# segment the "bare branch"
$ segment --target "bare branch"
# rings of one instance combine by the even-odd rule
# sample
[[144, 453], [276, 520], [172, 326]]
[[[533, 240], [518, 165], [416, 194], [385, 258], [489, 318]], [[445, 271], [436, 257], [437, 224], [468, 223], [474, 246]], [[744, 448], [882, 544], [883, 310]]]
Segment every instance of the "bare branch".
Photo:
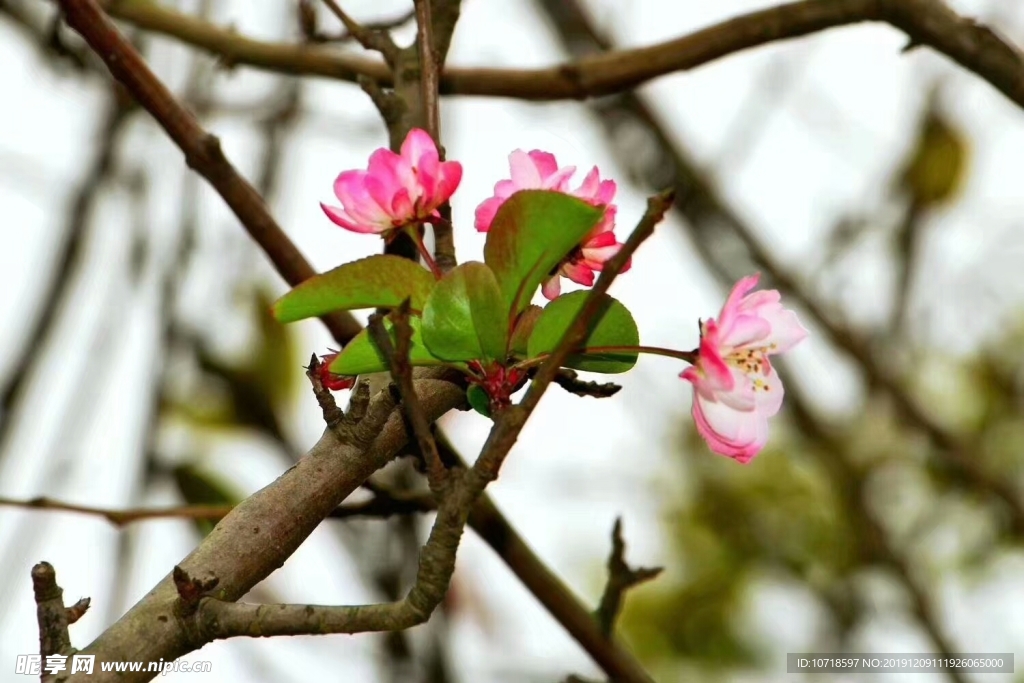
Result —
[[[415, 10], [409, 10], [403, 14], [392, 19], [387, 19], [374, 22], [366, 22], [362, 23], [362, 27], [369, 31], [388, 31], [403, 26], [413, 19], [415, 15]], [[355, 39], [355, 37], [350, 31], [346, 30], [334, 35], [319, 32], [315, 32], [309, 37], [313, 42], [326, 43], [344, 43]]]
[[391, 317], [396, 333], [397, 347], [392, 345], [390, 336], [383, 323], [383, 317], [377, 313], [371, 317], [368, 329], [373, 341], [389, 364], [392, 378], [397, 386], [402, 398], [402, 405], [427, 467], [429, 485], [436, 496], [443, 491], [446, 479], [446, 470], [440, 458], [430, 427], [416, 394], [412, 378], [412, 368], [409, 361], [409, 351], [411, 343], [412, 330], [409, 320], [409, 298], [401, 306], [392, 313]]
[[399, 49], [386, 30], [378, 30], [363, 26], [348, 16], [335, 0], [323, 0], [324, 4], [340, 19], [349, 34], [353, 37], [367, 50], [373, 50], [381, 53], [387, 63], [393, 66], [397, 57]]
[[[81, 35], [107, 66], [111, 73], [158, 122], [184, 153], [187, 164], [208, 180], [232, 210], [250, 235], [262, 248], [286, 282], [294, 287], [316, 273], [270, 214], [261, 196], [237, 171], [223, 153], [218, 138], [203, 129], [193, 115], [181, 104], [148, 67], [137, 51], [113, 26], [93, 0], [60, 0], [60, 6], [69, 25]], [[345, 343], [361, 331], [361, 326], [348, 312], [325, 315], [323, 320], [339, 343]]]
[[40, 640], [40, 654], [44, 657], [57, 654], [69, 654], [72, 648], [68, 629], [69, 615], [63, 601], [63, 591], [57, 583], [54, 567], [45, 561], [33, 566], [31, 573], [35, 600], [37, 607], [37, 617]]
[[[157, 519], [179, 519], [217, 521], [228, 515], [233, 507], [229, 505], [191, 505], [160, 508], [135, 508], [118, 510], [71, 504], [45, 497], [23, 500], [0, 497], [0, 507], [7, 507], [43, 511], [72, 513], [102, 518], [117, 528], [139, 522]], [[409, 492], [395, 492], [375, 488], [373, 497], [365, 502], [341, 504], [327, 516], [332, 519], [368, 518], [386, 518], [398, 515], [432, 511], [437, 507], [430, 496]]]
[[[536, 100], [582, 99], [625, 91], [657, 77], [695, 68], [734, 53], [774, 42], [801, 37], [830, 28], [865, 22], [887, 22], [906, 33], [914, 45], [927, 45], [979, 75], [1020, 106], [1024, 106], [1024, 60], [1018, 50], [984, 26], [957, 15], [938, 0], [802, 0], [732, 18], [685, 36], [653, 45], [590, 56], [561, 65], [539, 69], [451, 68], [441, 73], [440, 94], [478, 95]], [[113, 2], [108, 5], [111, 14], [140, 27], [175, 38], [214, 53], [229, 61], [272, 71], [353, 81], [361, 74], [387, 85], [391, 84], [387, 68], [382, 63], [329, 50], [253, 40], [155, 3]]]
[[620, 611], [627, 590], [641, 583], [654, 579], [663, 572], [663, 568], [632, 568], [625, 562], [625, 543], [623, 539], [621, 518], [616, 518], [612, 534], [612, 550], [608, 562], [609, 578], [596, 613], [596, 618], [605, 637], [610, 637], [614, 632], [614, 625]]

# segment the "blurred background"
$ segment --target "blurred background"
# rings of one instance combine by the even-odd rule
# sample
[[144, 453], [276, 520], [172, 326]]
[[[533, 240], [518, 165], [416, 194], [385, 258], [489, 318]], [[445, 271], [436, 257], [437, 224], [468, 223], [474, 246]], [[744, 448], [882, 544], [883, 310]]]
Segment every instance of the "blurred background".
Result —
[[[473, 209], [505, 175], [510, 150], [543, 148], [584, 172], [595, 164], [618, 183], [620, 236], [640, 217], [647, 194], [674, 185], [678, 206], [611, 292], [634, 311], [645, 344], [693, 349], [699, 318], [715, 316], [734, 280], [755, 270], [795, 308], [812, 336], [780, 364], [789, 384], [767, 449], [747, 467], [710, 453], [691, 427], [689, 387], [672, 359], [644, 356], [612, 399], [579, 398], [552, 388], [490, 492], [536, 553], [590, 606], [601, 596], [613, 522], [621, 515], [630, 564], [665, 566], [663, 576], [630, 592], [619, 630], [658, 681], [785, 679], [787, 652], [1024, 652], [1024, 499], [1021, 495], [1024, 407], [1024, 115], [989, 85], [926, 49], [900, 53], [907, 39], [889, 27], [862, 24], [747, 52], [645, 85], [636, 92], [581, 102], [528, 103], [460, 96], [442, 100], [442, 141], [466, 171], [453, 205], [459, 258], [480, 259], [483, 240], [472, 228]], [[0, 279], [0, 681], [13, 680], [15, 656], [38, 651], [29, 569], [43, 558], [54, 565], [68, 602], [90, 595], [93, 606], [71, 633], [80, 648], [115, 620], [197, 544], [210, 523], [162, 518], [115, 526], [102, 517], [17, 507], [35, 496], [112, 510], [237, 501], [276, 478], [320, 436], [323, 422], [301, 367], [332, 344], [317, 321], [282, 328], [267, 316], [268, 304], [287, 289], [214, 192], [186, 168], [181, 154], [147, 115], [122, 94], [77, 37], [54, 22], [55, 6], [35, 0], [0, 0]], [[224, 62], [175, 38], [122, 23], [154, 69], [222, 140], [226, 154], [265, 196], [276, 218], [319, 271], [379, 250], [379, 241], [339, 230], [319, 210], [338, 172], [363, 165], [387, 137], [374, 107], [355, 84], [278, 75]], [[562, 681], [570, 674], [601, 680], [593, 663], [478, 537], [467, 532], [450, 597], [429, 624], [399, 635], [220, 641], [187, 657], [211, 662], [218, 681], [475, 682]], [[668, 39], [775, 2], [631, 0], [465, 0], [448, 63], [455, 66], [540, 67], [595, 51]], [[328, 521], [249, 600], [345, 604], [389, 599], [408, 588], [429, 516]], [[166, 2], [164, 6], [261, 41], [303, 41], [293, 0], [266, 2]], [[1024, 10], [1017, 1], [965, 0], [950, 4], [989, 23], [1011, 42], [1024, 45]], [[342, 4], [356, 20], [391, 24], [401, 45], [414, 39], [410, 2], [351, 0]], [[464, 455], [474, 457], [490, 424], [473, 413], [444, 418], [443, 430]], [[1020, 674], [916, 674], [913, 680], [1009, 682]], [[332, 16], [320, 11], [318, 30], [338, 50], [354, 50]], [[903, 680], [909, 676], [857, 674], [858, 680]]]

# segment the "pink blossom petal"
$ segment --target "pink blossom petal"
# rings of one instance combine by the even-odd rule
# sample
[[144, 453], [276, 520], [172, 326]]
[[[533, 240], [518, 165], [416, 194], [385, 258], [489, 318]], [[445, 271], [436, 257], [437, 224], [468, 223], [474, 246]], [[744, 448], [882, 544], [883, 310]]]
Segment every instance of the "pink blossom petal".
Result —
[[555, 174], [558, 170], [558, 165], [555, 157], [553, 154], [539, 150], [531, 150], [528, 155], [538, 173], [540, 179], [543, 180]]
[[342, 209], [321, 203], [320, 206], [330, 220], [341, 227], [354, 232], [363, 233], [377, 233], [382, 231], [382, 227], [378, 225], [356, 222]]
[[417, 128], [413, 128], [407, 135], [401, 147], [401, 156], [406, 159], [411, 167], [416, 167], [422, 164], [424, 159], [428, 159], [432, 156], [435, 161], [438, 159], [438, 152], [435, 143], [427, 132], [422, 129]]
[[741, 279], [734, 286], [725, 303], [718, 318], [719, 324], [726, 328], [731, 324], [731, 319], [741, 311], [739, 311], [743, 299], [758, 283], [760, 275], [755, 274]]
[[772, 370], [761, 378], [763, 385], [759, 387], [755, 394], [757, 406], [757, 410], [767, 418], [778, 413], [781, 408], [784, 397], [784, 388], [780, 376], [776, 371]]
[[511, 181], [517, 188], [521, 189], [540, 188], [542, 184], [542, 179], [540, 173], [532, 155], [520, 149], [512, 151], [509, 157], [509, 161], [511, 177]]
[[793, 311], [784, 309], [765, 317], [772, 329], [769, 341], [771, 346], [768, 352], [773, 354], [788, 351], [808, 336], [808, 332], [802, 325]]
[[420, 204], [425, 210], [429, 207], [440, 205], [441, 201], [436, 201], [437, 186], [440, 179], [441, 164], [437, 155], [423, 155], [416, 169], [417, 181], [422, 190], [420, 197]]
[[561, 267], [559, 272], [574, 282], [584, 286], [593, 286], [595, 279], [593, 269], [587, 267], [581, 263], [577, 263], [565, 262]]
[[757, 347], [759, 342], [765, 341], [772, 332], [772, 328], [769, 322], [760, 317], [749, 315], [741, 314], [731, 318], [727, 327], [724, 323], [720, 327], [720, 340], [723, 345], [735, 349], [747, 346]]
[[584, 259], [588, 266], [594, 269], [601, 269], [605, 263], [617, 254], [621, 250], [622, 244], [613, 244], [609, 246], [597, 248], [585, 247], [581, 249]]
[[600, 182], [598, 169], [595, 165], [585, 176], [580, 185], [573, 194], [581, 198], [591, 200], [596, 199], [596, 196]]
[[[372, 153], [369, 159], [367, 175], [377, 179], [390, 195], [396, 192], [402, 185], [399, 175], [399, 168], [402, 163], [402, 158], [387, 148], [381, 148]], [[390, 204], [390, 200], [381, 204], [386, 205]]]
[[475, 214], [475, 227], [480, 232], [487, 232], [491, 225], [498, 210], [505, 200], [505, 198], [494, 196], [483, 201], [477, 208]]
[[715, 394], [715, 399], [732, 409], [742, 411], [756, 410], [758, 398], [752, 378], [733, 366], [727, 367], [733, 379], [732, 389], [725, 391], [720, 391]]
[[394, 185], [387, 185], [379, 176], [369, 175], [363, 180], [363, 186], [366, 192], [378, 207], [391, 219], [402, 216], [400, 214], [396, 214], [393, 207], [395, 194], [400, 188]]
[[588, 201], [593, 204], [598, 205], [606, 205], [610, 203], [614, 197], [617, 188], [615, 182], [610, 180], [601, 181], [598, 168], [595, 166], [588, 172], [580, 186], [573, 194]]
[[412, 222], [415, 217], [413, 200], [410, 196], [408, 191], [404, 188], [395, 194], [392, 201], [391, 212], [394, 219], [397, 223], [402, 224]]
[[434, 199], [437, 207], [448, 201], [457, 189], [461, 182], [463, 171], [462, 165], [458, 162], [454, 161], [448, 161], [440, 164]]
[[748, 463], [767, 443], [768, 431], [766, 418], [755, 411], [736, 411], [721, 404], [706, 401], [695, 394], [693, 404], [692, 413], [698, 432], [705, 440], [712, 451], [732, 458], [742, 463]]
[[612, 246], [617, 244], [615, 234], [609, 231], [604, 231], [600, 232], [593, 232], [583, 241], [583, 248], [595, 249], [595, 248]]
[[556, 172], [545, 179], [542, 186], [537, 189], [547, 189], [566, 193], [569, 180], [576, 170], [575, 166], [567, 166], [560, 169]]
[[362, 171], [348, 171], [340, 174], [334, 184], [335, 193], [342, 204], [345, 211], [354, 222], [371, 225], [381, 225], [390, 224], [391, 218], [386, 209], [377, 203], [370, 194], [366, 185], [368, 175]]
[[558, 275], [554, 275], [545, 281], [542, 286], [542, 295], [549, 300], [553, 300], [559, 296], [561, 291], [560, 278]]

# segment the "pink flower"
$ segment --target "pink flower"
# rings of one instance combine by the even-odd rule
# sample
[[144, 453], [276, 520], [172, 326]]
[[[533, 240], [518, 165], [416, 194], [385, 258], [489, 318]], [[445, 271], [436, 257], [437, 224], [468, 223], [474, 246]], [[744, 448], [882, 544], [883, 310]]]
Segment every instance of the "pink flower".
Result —
[[[542, 292], [549, 300], [557, 297], [561, 291], [560, 276], [585, 286], [593, 286], [595, 279], [594, 273], [601, 270], [605, 262], [614, 256], [622, 245], [616, 241], [613, 230], [616, 206], [611, 203], [617, 189], [614, 181], [601, 179], [596, 166], [590, 171], [576, 190], [569, 190], [569, 180], [576, 170], [574, 166], [559, 168], [554, 155], [538, 150], [527, 152], [516, 150], [509, 155], [511, 178], [497, 182], [492, 196], [477, 206], [475, 228], [482, 233], [488, 231], [500, 206], [514, 193], [526, 189], [542, 189], [558, 191], [578, 197], [593, 205], [606, 207], [602, 220], [560, 264], [543, 284]], [[630, 267], [628, 262], [623, 272]]]
[[446, 202], [458, 187], [462, 176], [461, 164], [454, 161], [440, 162], [438, 151], [430, 135], [420, 129], [412, 129], [401, 146], [401, 154], [396, 154], [388, 149], [378, 149], [370, 157], [367, 171], [356, 170], [344, 171], [335, 179], [334, 192], [342, 206], [338, 207], [321, 204], [322, 209], [331, 221], [344, 228], [358, 233], [374, 233], [387, 235], [393, 229], [428, 220], [436, 216], [438, 207]]
[[718, 318], [702, 322], [700, 345], [695, 363], [679, 375], [693, 384], [694, 390], [692, 414], [698, 431], [714, 452], [730, 457], [741, 463], [748, 463], [767, 443], [768, 419], [780, 410], [784, 391], [777, 372], [771, 365], [768, 356], [787, 351], [808, 335], [794, 313], [782, 307], [777, 290], [750, 291], [757, 285], [759, 274], [742, 278], [733, 288]]

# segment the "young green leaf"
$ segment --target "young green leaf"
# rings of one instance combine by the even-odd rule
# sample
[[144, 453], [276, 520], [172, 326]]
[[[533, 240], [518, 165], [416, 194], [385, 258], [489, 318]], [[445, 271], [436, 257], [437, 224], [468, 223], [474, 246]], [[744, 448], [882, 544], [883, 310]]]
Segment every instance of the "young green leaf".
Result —
[[325, 273], [311, 277], [280, 298], [273, 306], [273, 314], [279, 322], [288, 323], [337, 311], [378, 307], [391, 308], [399, 306], [405, 298], [411, 298], [411, 309], [421, 311], [435, 282], [430, 272], [413, 261], [393, 255], [375, 255], [367, 258], [344, 264]]
[[[577, 291], [557, 297], [546, 306], [536, 323], [528, 344], [528, 354], [531, 359], [554, 350], [582, 307], [589, 291]], [[603, 305], [591, 321], [588, 334], [580, 348], [616, 347], [627, 346], [634, 347], [639, 344], [639, 332], [631, 314], [625, 306], [611, 296], [602, 295]], [[634, 352], [611, 352], [583, 353], [570, 355], [564, 366], [586, 371], [614, 374], [627, 371], [635, 365], [638, 353]]]
[[471, 384], [467, 390], [467, 398], [470, 405], [475, 411], [486, 417], [491, 418], [490, 403], [490, 399], [485, 390], [480, 386], [476, 384]]
[[523, 190], [512, 195], [500, 206], [487, 235], [484, 250], [485, 262], [494, 272], [504, 300], [506, 310], [514, 317], [528, 305], [539, 285], [597, 224], [603, 215], [603, 210], [564, 193], [544, 190]]
[[[344, 347], [329, 367], [330, 372], [342, 375], [351, 376], [368, 373], [390, 371], [390, 366], [373, 341], [368, 329], [364, 329]], [[412, 329], [412, 335], [410, 347], [410, 362], [412, 366], [428, 366], [444, 364], [442, 360], [434, 356], [428, 351], [423, 342], [421, 329], [422, 321], [416, 317], [410, 317], [409, 322]], [[394, 342], [397, 343], [393, 325], [390, 320], [385, 319], [384, 323]]]
[[423, 309], [423, 341], [434, 355], [449, 361], [492, 360], [504, 361], [506, 356], [508, 323], [495, 275], [485, 264], [471, 261], [463, 264], [448, 273], [436, 284]]

